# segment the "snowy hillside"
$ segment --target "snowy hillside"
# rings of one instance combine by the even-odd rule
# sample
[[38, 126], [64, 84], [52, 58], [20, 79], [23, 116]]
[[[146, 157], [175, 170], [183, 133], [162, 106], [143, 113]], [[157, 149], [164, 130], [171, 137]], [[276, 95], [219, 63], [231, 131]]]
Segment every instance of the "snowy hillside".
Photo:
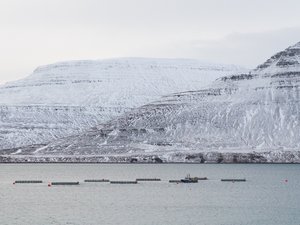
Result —
[[196, 60], [174, 59], [159, 59], [125, 58], [96, 61], [75, 61], [59, 63], [39, 67], [27, 78], [0, 86], [0, 149], [9, 149], [27, 145], [47, 143], [57, 138], [79, 133], [86, 129], [114, 118], [131, 109], [155, 100], [161, 96], [169, 93], [188, 90], [195, 90], [206, 85], [215, 79], [225, 74], [232, 74], [242, 70], [238, 67], [202, 63]]
[[[207, 88], [196, 91], [179, 92], [175, 94], [167, 95], [158, 100], [127, 113], [120, 117], [81, 135], [59, 140], [46, 146], [34, 153], [40, 156], [68, 156], [72, 155], [99, 156], [102, 161], [122, 160], [127, 161], [134, 158], [139, 161], [148, 160], [156, 157], [168, 161], [173, 161], [256, 162], [300, 162], [300, 92], [299, 88], [300, 80], [300, 42], [275, 55], [251, 72], [219, 78]], [[27, 148], [20, 154], [31, 154], [34, 152]]]

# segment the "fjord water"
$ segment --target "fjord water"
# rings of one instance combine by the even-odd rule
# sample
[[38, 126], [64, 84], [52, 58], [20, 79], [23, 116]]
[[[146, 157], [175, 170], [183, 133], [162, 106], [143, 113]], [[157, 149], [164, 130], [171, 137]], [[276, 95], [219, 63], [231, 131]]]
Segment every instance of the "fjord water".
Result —
[[[0, 224], [79, 224], [123, 224], [127, 225], [174, 224], [230, 225], [234, 224], [245, 225], [263, 224], [274, 225], [300, 225], [300, 165], [282, 164], [277, 165], [237, 164], [222, 165], [218, 164], [162, 164], [156, 165], [140, 164], [3, 164], [0, 167]], [[83, 179], [100, 179], [105, 178], [113, 180], [133, 180], [146, 177], [153, 178], [161, 178], [162, 182], [142, 182], [138, 184], [122, 185], [103, 183], [84, 183]], [[184, 177], [188, 172], [193, 176], [208, 177], [209, 180], [193, 184], [180, 184], [168, 183], [168, 179], [178, 179]], [[80, 186], [47, 186], [48, 181], [80, 181]], [[13, 180], [38, 179], [46, 182], [42, 184], [13, 184]], [[220, 178], [246, 178], [248, 182], [221, 182]]]

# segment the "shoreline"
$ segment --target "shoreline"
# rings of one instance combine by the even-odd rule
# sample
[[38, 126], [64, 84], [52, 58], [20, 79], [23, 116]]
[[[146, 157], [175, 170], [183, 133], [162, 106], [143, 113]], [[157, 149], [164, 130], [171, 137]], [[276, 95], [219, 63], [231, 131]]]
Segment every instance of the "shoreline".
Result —
[[266, 162], [258, 163], [260, 162], [252, 163], [242, 163], [244, 162], [238, 163], [207, 163], [187, 162], [170, 162], [158, 163], [142, 162], [138, 163], [122, 162], [0, 162], [0, 165], [9, 164], [113, 164], [126, 165], [130, 164], [131, 165], [136, 165], [140, 164], [145, 165], [154, 165], [161, 164], [159, 165], [165, 164], [163, 165], [170, 164], [180, 164], [187, 165], [191, 164], [196, 165], [194, 164], [201, 165], [239, 165], [243, 164], [252, 165], [259, 165], [257, 164], [264, 165], [278, 165], [282, 164], [285, 165], [289, 164], [300, 165], [300, 163], [298, 162]]
[[189, 153], [175, 152], [163, 155], [157, 154], [152, 154], [146, 155], [142, 154], [126, 155], [0, 155], [0, 164], [9, 163], [59, 163], [72, 164], [77, 163], [86, 164], [95, 164], [99, 163], [106, 164], [300, 164], [300, 151], [270, 151], [268, 152], [251, 152], [246, 153], [224, 152], [207, 152]]

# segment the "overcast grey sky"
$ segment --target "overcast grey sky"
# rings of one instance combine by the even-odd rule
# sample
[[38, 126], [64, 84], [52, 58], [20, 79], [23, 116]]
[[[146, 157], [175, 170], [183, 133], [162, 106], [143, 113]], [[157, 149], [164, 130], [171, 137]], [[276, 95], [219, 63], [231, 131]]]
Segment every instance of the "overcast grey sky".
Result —
[[274, 53], [300, 41], [300, 0], [294, 0], [0, 0], [0, 26], [1, 30], [0, 41], [0, 83], [21, 78], [28, 75], [39, 65], [62, 61], [78, 59], [98, 59], [114, 57], [147, 57], [196, 58], [210, 62], [237, 64], [251, 68], [262, 62]]

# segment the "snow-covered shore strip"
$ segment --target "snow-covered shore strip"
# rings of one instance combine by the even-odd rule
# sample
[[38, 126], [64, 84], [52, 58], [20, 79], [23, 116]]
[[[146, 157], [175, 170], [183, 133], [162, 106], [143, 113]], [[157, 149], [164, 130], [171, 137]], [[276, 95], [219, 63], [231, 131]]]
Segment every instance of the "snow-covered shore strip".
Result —
[[144, 154], [140, 155], [69, 155], [65, 156], [59, 155], [10, 155], [4, 155], [0, 156], [0, 163], [300, 163], [300, 151], [270, 151], [266, 152], [257, 152], [239, 153], [227, 152], [223, 153], [219, 152], [203, 152], [190, 154], [184, 153], [171, 153], [163, 155]]

